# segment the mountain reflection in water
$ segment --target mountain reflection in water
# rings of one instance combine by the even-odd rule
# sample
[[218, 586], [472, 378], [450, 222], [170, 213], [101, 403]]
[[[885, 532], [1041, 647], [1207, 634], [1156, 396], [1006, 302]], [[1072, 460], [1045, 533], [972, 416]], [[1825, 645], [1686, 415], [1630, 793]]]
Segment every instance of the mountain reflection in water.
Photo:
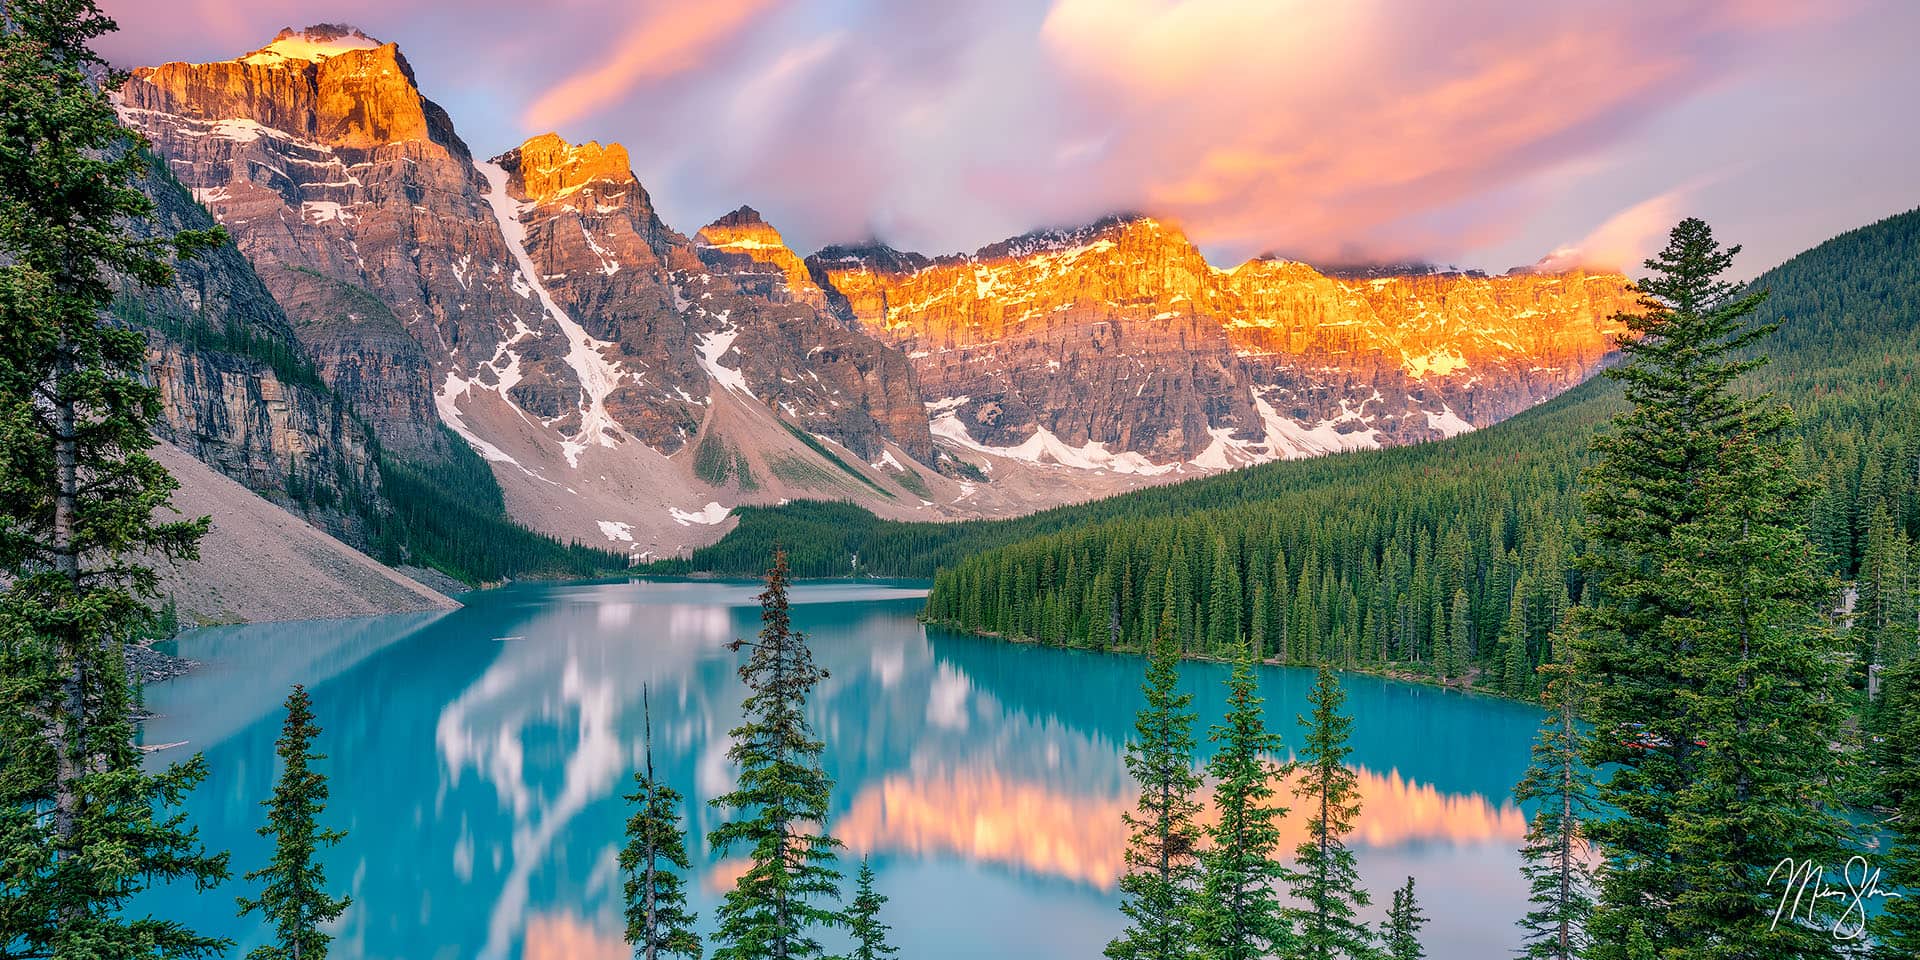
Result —
[[[708, 932], [714, 907], [744, 864], [711, 855], [705, 838], [721, 820], [708, 801], [734, 785], [725, 732], [737, 723], [741, 689], [725, 641], [758, 631], [754, 583], [623, 582], [518, 586], [472, 595], [466, 608], [447, 615], [224, 628], [184, 636], [180, 652], [209, 663], [200, 673], [149, 689], [148, 743], [182, 740], [206, 754], [213, 776], [191, 799], [191, 814], [209, 843], [233, 850], [236, 872], [257, 867], [268, 851], [253, 829], [271, 785], [279, 696], [296, 680], [313, 688], [334, 793], [326, 819], [350, 835], [328, 858], [333, 884], [356, 899], [337, 931], [335, 957], [625, 957], [618, 852], [632, 770], [640, 763], [641, 688], [650, 689], [656, 768], [682, 792], [696, 874], [688, 892]], [[817, 661], [830, 671], [809, 708], [835, 784], [829, 827], [853, 857], [872, 855], [902, 954], [920, 957], [1094, 957], [1122, 924], [1114, 889], [1126, 838], [1120, 817], [1137, 795], [1121, 758], [1139, 700], [1140, 660], [1019, 645], [928, 630], [914, 620], [920, 590], [913, 584], [833, 583], [797, 587], [794, 623], [811, 634]], [[1346, 678], [1363, 810], [1353, 837], [1365, 883], [1382, 895], [1410, 874], [1420, 879], [1434, 960], [1479, 958], [1509, 951], [1524, 898], [1514, 851], [1526, 826], [1508, 791], [1523, 769], [1537, 713], [1520, 705], [1362, 677]], [[167, 889], [142, 901], [250, 949], [265, 931], [230, 915], [235, 884], [208, 895]], [[1292, 745], [1312, 674], [1272, 667], [1260, 673], [1270, 724]], [[1224, 712], [1223, 665], [1184, 665], [1201, 732]], [[1287, 819], [1282, 843], [1297, 844], [1305, 817]], [[991, 910], [995, 923], [967, 921]]]

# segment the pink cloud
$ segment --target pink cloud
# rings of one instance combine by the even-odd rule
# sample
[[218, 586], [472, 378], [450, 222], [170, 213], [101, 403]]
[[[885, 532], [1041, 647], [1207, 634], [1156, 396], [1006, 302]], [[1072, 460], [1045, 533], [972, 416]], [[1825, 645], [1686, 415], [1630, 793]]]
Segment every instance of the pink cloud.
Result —
[[1580, 267], [1627, 272], [1636, 272], [1644, 260], [1659, 249], [1670, 230], [1685, 214], [1683, 208], [1693, 187], [1684, 185], [1641, 201], [1615, 214], [1577, 242], [1557, 249], [1541, 262], [1541, 268], [1552, 271]]
[[1091, 177], [1133, 185], [1145, 207], [1179, 217], [1201, 243], [1247, 252], [1276, 247], [1322, 257], [1359, 247], [1383, 250], [1405, 243], [1417, 217], [1493, 191], [1528, 173], [1597, 148], [1705, 81], [1714, 51], [1733, 27], [1717, 9], [1667, 15], [1651, 24], [1644, 5], [1588, 5], [1580, 11], [1475, 16], [1452, 7], [1440, 12], [1374, 1], [1345, 5], [1228, 0], [1125, 0], [1119, 12], [1104, 0], [1058, 0], [1042, 36], [1088, 103], [1123, 131], [1119, 145]]
[[733, 36], [778, 0], [704, 0], [699, 4], [659, 6], [649, 11], [620, 37], [602, 62], [575, 72], [538, 95], [524, 113], [524, 122], [531, 128], [558, 127], [612, 104], [646, 82], [674, 76], [699, 65], [704, 55]]

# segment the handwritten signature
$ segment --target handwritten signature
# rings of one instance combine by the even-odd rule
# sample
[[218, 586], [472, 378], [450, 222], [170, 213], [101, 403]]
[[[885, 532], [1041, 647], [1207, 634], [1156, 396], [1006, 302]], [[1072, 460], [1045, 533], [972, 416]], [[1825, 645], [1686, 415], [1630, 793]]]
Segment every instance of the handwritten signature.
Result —
[[1791, 857], [1781, 860], [1769, 875], [1768, 884], [1782, 883], [1782, 892], [1770, 929], [1776, 929], [1783, 918], [1790, 922], [1803, 921], [1812, 926], [1821, 925], [1816, 915], [1824, 900], [1835, 899], [1842, 900], [1842, 912], [1829, 928], [1834, 939], [1842, 941], [1860, 940], [1866, 936], [1868, 922], [1867, 903], [1878, 898], [1901, 898], [1901, 894], [1880, 889], [1882, 871], [1872, 866], [1864, 856], [1853, 856], [1841, 869], [1838, 885], [1829, 882], [1827, 868], [1810, 860], [1798, 861]]

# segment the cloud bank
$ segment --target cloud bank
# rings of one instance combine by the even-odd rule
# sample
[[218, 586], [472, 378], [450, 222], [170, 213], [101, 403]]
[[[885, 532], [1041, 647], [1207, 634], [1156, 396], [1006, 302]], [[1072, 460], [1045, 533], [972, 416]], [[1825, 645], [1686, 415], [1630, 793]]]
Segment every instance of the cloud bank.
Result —
[[[1735, 175], [1706, 190], [1681, 189], [1729, 162], [1685, 147], [1674, 119], [1711, 102], [1718, 118], [1798, 113], [1855, 119], [1826, 153], [1810, 153], [1791, 176], [1811, 177], [1813, 164], [1843, 165], [1864, 148], [1912, 151], [1920, 134], [1892, 130], [1873, 114], [1896, 104], [1833, 66], [1870, 64], [1880, 87], [1911, 86], [1920, 69], [1881, 38], [1920, 28], [1920, 4], [1710, 0], [1653, 5], [1625, 0], [1549, 3], [1483, 0], [1437, 5], [1409, 0], [1062, 0], [913, 4], [862, 0], [711, 0], [705, 4], [564, 0], [551, 5], [337, 0], [325, 12], [402, 45], [428, 93], [446, 105], [476, 150], [492, 154], [536, 133], [624, 142], [671, 223], [685, 231], [743, 202], [755, 204], [801, 248], [874, 237], [931, 253], [967, 249], [1039, 226], [1078, 223], [1115, 210], [1143, 210], [1177, 221], [1219, 261], [1269, 251], [1313, 259], [1472, 258], [1499, 270], [1547, 252], [1609, 266], [1638, 262], [1671, 218], [1759, 202], [1760, 185]], [[289, 0], [106, 0], [126, 29], [105, 47], [122, 64], [235, 56], [311, 15]], [[1850, 211], [1920, 187], [1919, 174], [1871, 189], [1814, 184], [1786, 202]], [[1792, 142], [1791, 122], [1744, 144], [1763, 151]], [[1781, 86], [1803, 95], [1781, 104]]]

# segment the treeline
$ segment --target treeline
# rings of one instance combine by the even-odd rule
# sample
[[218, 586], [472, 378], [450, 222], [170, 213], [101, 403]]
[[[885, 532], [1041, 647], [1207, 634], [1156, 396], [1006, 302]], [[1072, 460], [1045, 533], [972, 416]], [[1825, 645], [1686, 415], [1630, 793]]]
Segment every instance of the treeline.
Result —
[[[1089, 647], [1129, 646], [1171, 605], [1187, 652], [1220, 655], [1246, 640], [1266, 656], [1297, 663], [1410, 664], [1444, 677], [1475, 676], [1480, 684], [1514, 694], [1533, 693], [1535, 666], [1551, 659], [1549, 628], [1581, 595], [1576, 485], [1596, 422], [1621, 406], [1617, 386], [1593, 382], [1544, 409], [1461, 439], [1381, 454], [1357, 454], [1308, 471], [1290, 463], [1262, 468], [1272, 474], [1315, 474], [1315, 482], [1242, 501], [1226, 496], [1210, 510], [1153, 519], [1111, 503], [1088, 508], [1089, 522], [964, 557], [939, 571], [927, 609], [929, 618], [981, 631]], [[1809, 484], [1800, 501], [1826, 570], [1851, 581], [1868, 610], [1853, 638], [1862, 647], [1881, 645], [1911, 607], [1910, 545], [1920, 526], [1920, 337], [1920, 211], [1838, 237], [1760, 278], [1753, 286], [1772, 291], [1756, 322], [1784, 322], [1762, 347], [1774, 361], [1746, 378], [1747, 388], [1787, 399], [1799, 419], [1799, 473]]]
[[622, 554], [557, 539], [519, 525], [508, 516], [499, 484], [484, 461], [462, 440], [443, 427], [447, 456], [440, 462], [410, 460], [383, 451], [377, 455], [386, 510], [374, 511], [370, 504], [360, 504], [374, 532], [370, 553], [386, 564], [411, 563], [433, 568], [466, 583], [480, 584], [527, 576], [585, 576], [624, 571], [628, 560]]

